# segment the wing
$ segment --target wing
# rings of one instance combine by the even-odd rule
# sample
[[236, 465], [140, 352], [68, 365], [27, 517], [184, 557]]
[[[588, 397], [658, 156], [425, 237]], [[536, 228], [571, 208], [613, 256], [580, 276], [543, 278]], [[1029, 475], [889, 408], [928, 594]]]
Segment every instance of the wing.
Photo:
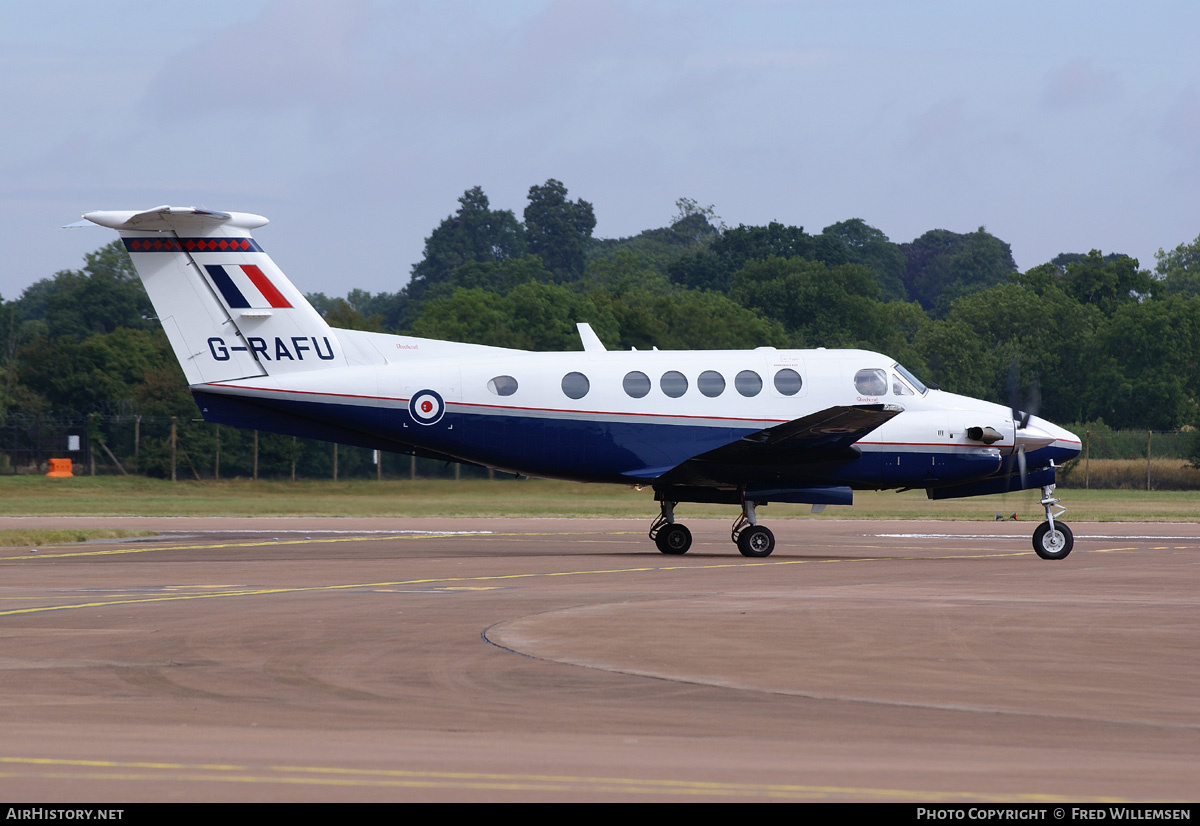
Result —
[[791, 472], [796, 466], [821, 462], [851, 461], [861, 456], [861, 450], [853, 444], [900, 413], [904, 408], [894, 405], [836, 406], [769, 428], [752, 433], [736, 441], [693, 457], [672, 468], [647, 469], [630, 475], [653, 480], [655, 487], [735, 487], [778, 479], [780, 471]]

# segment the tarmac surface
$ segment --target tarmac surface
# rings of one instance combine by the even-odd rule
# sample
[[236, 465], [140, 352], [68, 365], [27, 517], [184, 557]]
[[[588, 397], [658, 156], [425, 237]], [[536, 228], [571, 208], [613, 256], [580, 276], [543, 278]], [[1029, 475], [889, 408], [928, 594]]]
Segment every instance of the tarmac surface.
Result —
[[1032, 523], [768, 520], [779, 541], [773, 557], [753, 561], [736, 553], [726, 521], [688, 520], [696, 541], [686, 557], [661, 556], [638, 520], [544, 519], [0, 519], [0, 527], [142, 526], [163, 532], [154, 539], [0, 551], [0, 799], [31, 802], [238, 801], [906, 801], [923, 802], [1196, 801], [1200, 788], [1200, 524], [1074, 524], [1076, 549], [1065, 561], [1040, 561], [1031, 550]]

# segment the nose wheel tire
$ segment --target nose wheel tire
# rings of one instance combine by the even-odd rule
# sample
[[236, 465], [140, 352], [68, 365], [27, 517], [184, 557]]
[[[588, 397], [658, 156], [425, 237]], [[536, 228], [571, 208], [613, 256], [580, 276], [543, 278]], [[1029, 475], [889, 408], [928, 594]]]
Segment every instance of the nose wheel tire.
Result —
[[689, 529], [681, 524], [668, 524], [659, 529], [654, 540], [661, 553], [669, 555], [682, 555], [688, 551], [692, 542], [692, 536]]
[[743, 556], [755, 558], [766, 557], [772, 553], [775, 546], [775, 539], [772, 532], [764, 526], [752, 526], [743, 529], [738, 535], [736, 540], [739, 551]]
[[1043, 559], [1054, 560], [1066, 558], [1073, 548], [1073, 533], [1065, 523], [1055, 522], [1052, 529], [1048, 521], [1040, 524], [1033, 534], [1033, 547], [1038, 556]]

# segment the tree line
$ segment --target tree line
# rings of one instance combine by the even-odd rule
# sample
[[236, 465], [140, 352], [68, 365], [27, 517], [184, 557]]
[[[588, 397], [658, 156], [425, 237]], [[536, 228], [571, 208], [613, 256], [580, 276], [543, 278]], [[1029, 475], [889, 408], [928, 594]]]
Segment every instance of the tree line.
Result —
[[[432, 230], [411, 273], [397, 272], [395, 292], [349, 291], [343, 298], [314, 293], [308, 297], [331, 325], [536, 350], [580, 349], [574, 322], [588, 321], [610, 349], [713, 349], [758, 347], [859, 347], [889, 354], [925, 380], [951, 391], [1007, 403], [1013, 375], [1022, 404], [1040, 398], [1039, 414], [1061, 423], [1091, 423], [1097, 427], [1175, 430], [1200, 425], [1200, 238], [1157, 254], [1153, 271], [1121, 253], [1066, 252], [1024, 272], [1018, 271], [1008, 244], [981, 228], [964, 234], [936, 228], [907, 243], [896, 243], [858, 217], [813, 232], [780, 223], [727, 227], [712, 207], [682, 197], [667, 225], [621, 239], [596, 239], [594, 207], [554, 179], [530, 187], [523, 215], [493, 207], [480, 186], [463, 192], [456, 210]], [[190, 422], [198, 412], [123, 245], [116, 241], [86, 256], [84, 267], [42, 279], [0, 307], [0, 418], [69, 410], [102, 415], [94, 435], [126, 450], [122, 414]], [[289, 440], [269, 448], [291, 463], [298, 449]], [[138, 449], [161, 456], [152, 439]]]

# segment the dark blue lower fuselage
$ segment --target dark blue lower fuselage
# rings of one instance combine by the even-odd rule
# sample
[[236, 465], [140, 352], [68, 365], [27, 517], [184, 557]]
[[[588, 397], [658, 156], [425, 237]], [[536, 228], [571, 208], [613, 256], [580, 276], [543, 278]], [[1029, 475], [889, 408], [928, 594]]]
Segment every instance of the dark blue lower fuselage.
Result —
[[[493, 410], [483, 414], [459, 411], [453, 406], [434, 424], [419, 424], [404, 408], [325, 402], [253, 398], [201, 391], [193, 392], [206, 421], [392, 451], [432, 455], [534, 476], [596, 482], [654, 484], [646, 469], [668, 468], [758, 431], [760, 427], [721, 424], [686, 424], [571, 417], [512, 415]], [[844, 486], [857, 489], [928, 488], [962, 485], [1000, 475], [1008, 477], [1012, 471], [993, 449], [951, 449], [913, 445], [868, 445], [858, 457], [739, 468], [725, 486], [735, 488], [748, 485], [782, 487]], [[1028, 453], [1028, 470], [1048, 467], [1050, 458], [1065, 462], [1073, 453], [1046, 448]], [[1027, 483], [1048, 484], [1043, 473], [1027, 479]]]

